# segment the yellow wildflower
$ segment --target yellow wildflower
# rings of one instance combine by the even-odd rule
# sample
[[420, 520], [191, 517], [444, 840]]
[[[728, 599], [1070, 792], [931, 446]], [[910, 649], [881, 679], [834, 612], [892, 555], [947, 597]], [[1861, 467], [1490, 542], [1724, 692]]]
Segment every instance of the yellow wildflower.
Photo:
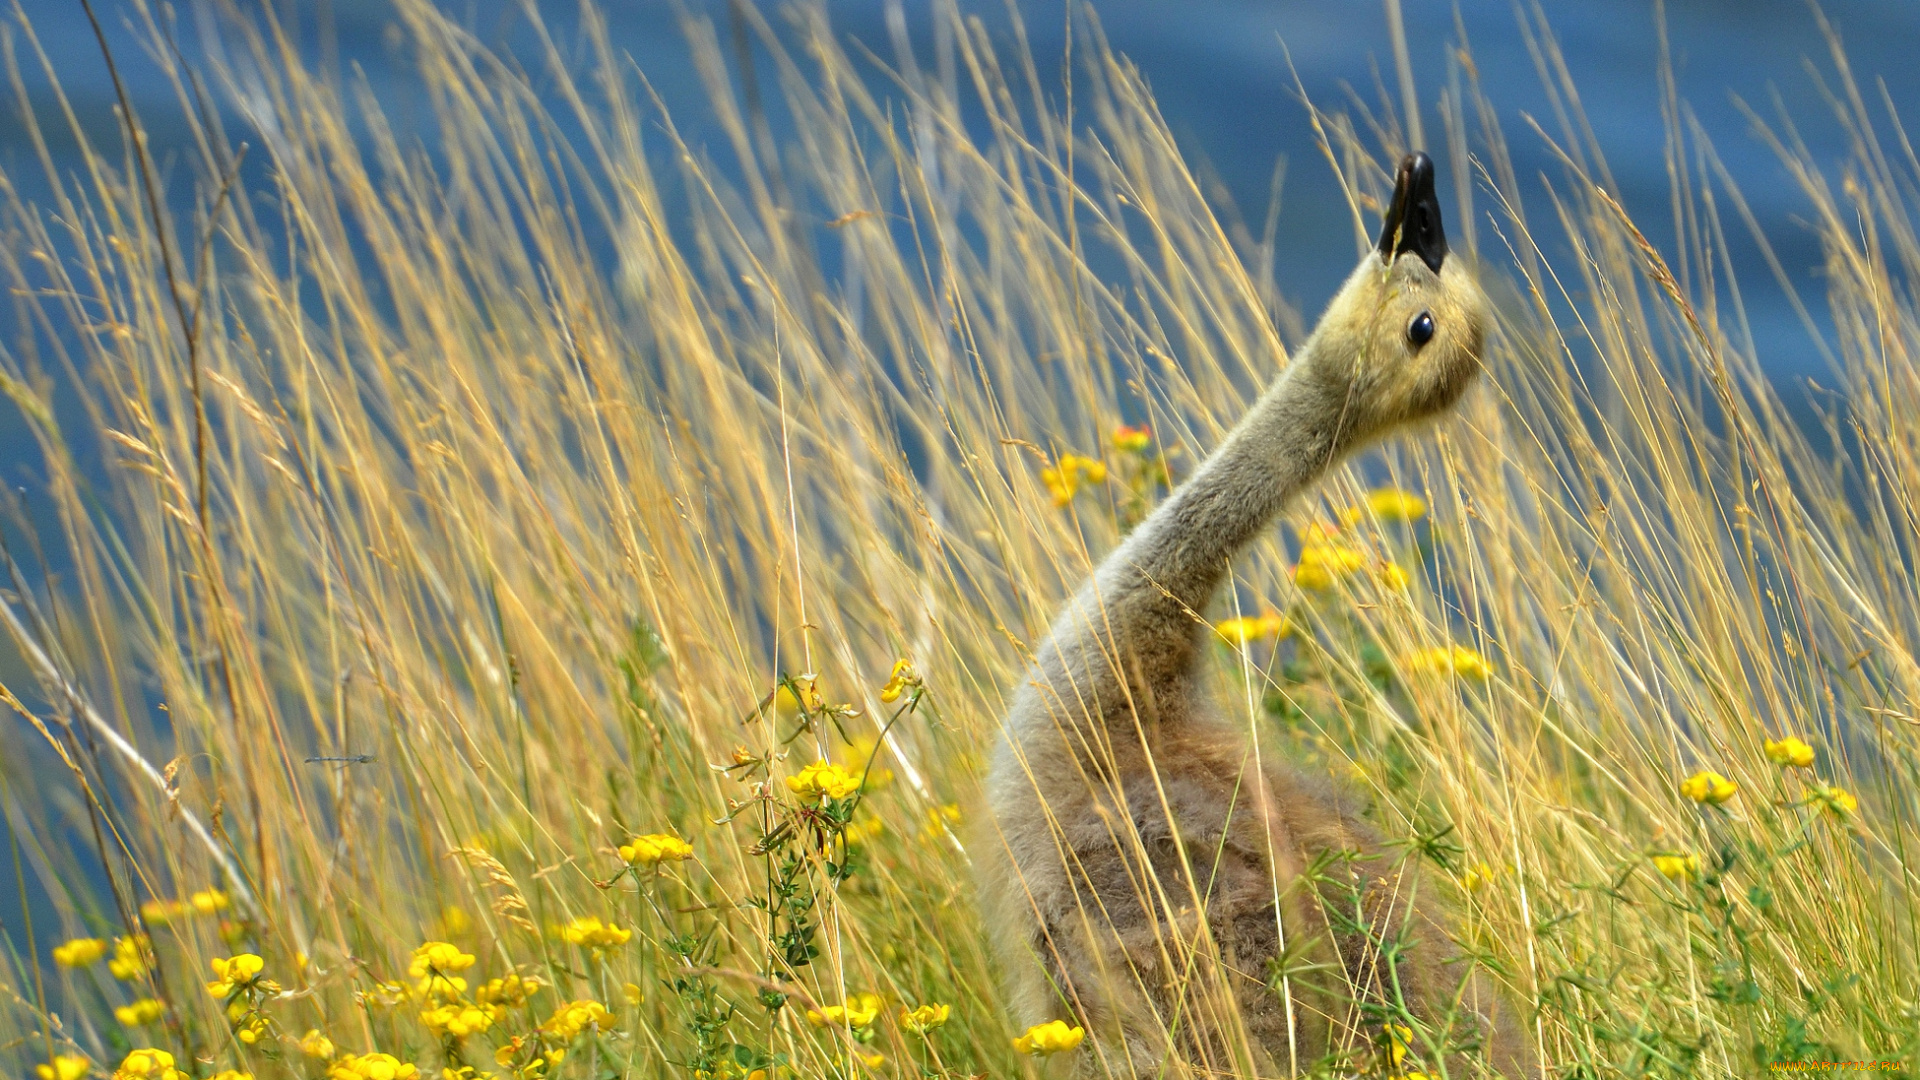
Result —
[[127, 1005], [116, 1007], [114, 1013], [116, 1020], [124, 1026], [135, 1027], [158, 1022], [164, 1015], [163, 1005], [157, 1000], [148, 998], [138, 1000]]
[[[405, 1001], [409, 995], [408, 987], [396, 981], [374, 982], [369, 989], [357, 992], [356, 996], [364, 1005], [384, 1007], [393, 1007]], [[447, 983], [459, 983], [455, 993], [465, 990], [465, 981], [461, 979], [446, 979], [442, 977], [441, 981]]]
[[909, 689], [918, 689], [922, 684], [921, 678], [910, 661], [904, 658], [896, 661], [892, 668], [889, 679], [878, 695], [883, 703], [891, 703], [897, 700]]
[[52, 957], [57, 965], [69, 968], [79, 968], [89, 966], [97, 962], [105, 956], [108, 948], [107, 944], [104, 940], [93, 938], [75, 938], [53, 948]]
[[476, 1004], [461, 1002], [452, 1002], [439, 1005], [421, 1012], [419, 1016], [422, 1023], [436, 1036], [458, 1038], [486, 1031], [498, 1018], [498, 1007], [486, 1008]]
[[558, 1064], [567, 1054], [565, 1048], [556, 1046], [542, 1052], [539, 1041], [531, 1041], [534, 1052], [523, 1065], [513, 1068], [513, 1060], [531, 1043], [528, 1036], [514, 1036], [496, 1049], [494, 1056], [496, 1063], [513, 1069], [513, 1076], [523, 1080], [537, 1080], [549, 1066]]
[[145, 935], [115, 938], [112, 957], [108, 961], [109, 972], [116, 978], [126, 982], [143, 977], [152, 965], [153, 959], [150, 942]]
[[[602, 1030], [609, 1029], [614, 1019], [609, 1010], [597, 1001], [583, 999], [569, 1002], [559, 1007], [540, 1029], [563, 1039], [570, 1039], [591, 1027], [597, 1026]], [[560, 1052], [549, 1052], [549, 1058], [557, 1062], [560, 1058]]]
[[1396, 488], [1380, 488], [1370, 492], [1367, 499], [1368, 507], [1374, 516], [1383, 521], [1414, 522], [1425, 516], [1428, 508], [1426, 501], [1419, 496]]
[[1697, 772], [1680, 784], [1680, 793], [1686, 798], [1705, 805], [1720, 805], [1733, 798], [1738, 793], [1738, 784], [1714, 771], [1703, 770]]
[[1245, 644], [1260, 637], [1257, 617], [1230, 617], [1214, 624], [1214, 631], [1229, 643], [1237, 646]]
[[1814, 785], [1814, 800], [1823, 805], [1825, 809], [1837, 816], [1843, 817], [1856, 813], [1858, 809], [1858, 799], [1840, 786]]
[[149, 924], [162, 925], [188, 914], [193, 910], [188, 903], [177, 899], [151, 899], [141, 904], [140, 911], [143, 919]]
[[250, 1046], [257, 1044], [269, 1032], [269, 1023], [264, 1015], [241, 1001], [235, 1001], [228, 1009], [229, 1018], [233, 1026], [235, 1036], [243, 1043]]
[[1425, 674], [1451, 674], [1464, 678], [1483, 680], [1490, 675], [1490, 666], [1484, 657], [1475, 650], [1464, 646], [1453, 645], [1414, 651], [1402, 657], [1402, 665], [1409, 671]]
[[1456, 645], [1451, 648], [1451, 666], [1454, 673], [1464, 677], [1484, 680], [1490, 675], [1490, 667], [1484, 656], [1470, 648]]
[[215, 914], [230, 907], [230, 899], [226, 893], [218, 889], [209, 889], [193, 893], [189, 898], [188, 903], [197, 914], [206, 915]]
[[89, 1059], [81, 1055], [56, 1055], [51, 1064], [35, 1065], [35, 1071], [40, 1080], [81, 1080], [88, 1074], [90, 1067]]
[[1056, 506], [1065, 506], [1071, 502], [1077, 489], [1077, 477], [1050, 466], [1041, 470], [1040, 477], [1044, 485], [1049, 491]]
[[1072, 1050], [1080, 1044], [1086, 1035], [1081, 1026], [1070, 1026], [1058, 1019], [1043, 1024], [1031, 1026], [1022, 1036], [1015, 1039], [1013, 1045], [1017, 1052], [1035, 1056], [1045, 1056]]
[[1283, 640], [1291, 635], [1292, 628], [1289, 620], [1275, 612], [1269, 611], [1259, 616], [1245, 616], [1226, 619], [1214, 625], [1216, 632], [1233, 645], [1243, 646], [1253, 641], [1266, 639]]
[[1396, 562], [1387, 561], [1375, 569], [1375, 579], [1383, 589], [1397, 592], [1406, 590], [1411, 580], [1407, 571]]
[[1664, 877], [1676, 882], [1682, 882], [1699, 876], [1701, 864], [1698, 854], [1687, 853], [1685, 854], [1657, 854], [1651, 857], [1656, 869]]
[[1057, 466], [1042, 469], [1040, 475], [1043, 483], [1052, 494], [1055, 505], [1063, 507], [1072, 502], [1082, 480], [1092, 484], [1103, 483], [1108, 475], [1106, 465], [1099, 460], [1070, 453], [1061, 454]]
[[954, 825], [958, 824], [961, 819], [961, 809], [957, 803], [944, 803], [929, 808], [927, 812], [927, 824], [922, 830], [920, 838], [924, 841], [935, 839], [947, 832]]
[[376, 1052], [359, 1055], [348, 1055], [333, 1064], [328, 1073], [330, 1080], [411, 1080], [419, 1074], [415, 1064], [401, 1061], [389, 1054]]
[[206, 983], [206, 988], [210, 995], [216, 998], [226, 998], [236, 990], [254, 986], [264, 966], [264, 960], [256, 954], [241, 954], [228, 958], [215, 958], [210, 961], [210, 965], [216, 976], [216, 980]]
[[924, 1034], [946, 1024], [950, 1015], [951, 1007], [946, 1004], [926, 1004], [909, 1011], [903, 1010], [900, 1017], [900, 1026], [911, 1034]]
[[622, 985], [623, 996], [630, 1006], [637, 1006], [644, 1003], [644, 992], [638, 984], [631, 982], [627, 982]]
[[809, 801], [822, 798], [843, 799], [854, 795], [860, 788], [860, 778], [850, 774], [839, 765], [828, 762], [823, 759], [804, 768], [799, 774], [786, 778], [786, 784], [791, 792]]
[[1783, 767], [1810, 768], [1814, 761], [1816, 753], [1809, 744], [1795, 736], [1786, 736], [1778, 740], [1767, 740], [1764, 745], [1765, 753], [1770, 760]]
[[174, 1067], [174, 1058], [169, 1052], [153, 1048], [134, 1049], [124, 1059], [114, 1075], [114, 1080], [186, 1080], [185, 1075]]
[[1145, 451], [1152, 441], [1151, 429], [1145, 425], [1137, 426], [1123, 425], [1116, 426], [1111, 437], [1111, 443], [1116, 451], [1138, 454]]
[[820, 711], [824, 706], [824, 700], [817, 688], [817, 677], [811, 672], [792, 676], [782, 681], [776, 692], [776, 712], [783, 718], [790, 719], [802, 712], [813, 713]]
[[583, 916], [573, 920], [561, 930], [561, 936], [571, 944], [594, 948], [606, 948], [623, 945], [632, 938], [633, 932], [610, 923], [605, 923], [596, 916]]
[[806, 1017], [811, 1024], [822, 1027], [846, 1027], [857, 1030], [869, 1027], [879, 1015], [882, 1003], [879, 995], [869, 992], [862, 992], [854, 995], [844, 1004], [823, 1006], [817, 1010], [807, 1010]]
[[449, 973], [461, 971], [473, 966], [477, 959], [474, 955], [465, 953], [453, 944], [440, 941], [429, 941], [414, 949], [409, 966], [409, 977], [419, 978], [432, 973]]
[[475, 998], [481, 1005], [497, 1005], [511, 1007], [518, 1007], [525, 1004], [531, 995], [536, 992], [544, 985], [539, 978], [514, 974], [489, 980], [475, 991]]
[[635, 866], [653, 866], [666, 861], [680, 861], [692, 858], [693, 848], [685, 841], [671, 834], [657, 833], [633, 838], [628, 844], [619, 846], [618, 851], [622, 859]]
[[335, 1047], [331, 1040], [317, 1029], [310, 1029], [298, 1041], [298, 1049], [307, 1056], [322, 1059], [330, 1059], [335, 1054]]
[[450, 943], [439, 941], [427, 941], [415, 949], [410, 960], [408, 976], [418, 980], [417, 987], [421, 994], [452, 997], [464, 993], [467, 987], [466, 980], [453, 974], [471, 967], [477, 959]]
[[1411, 1047], [1413, 1034], [1408, 1026], [1397, 1024], [1387, 1024], [1386, 1031], [1388, 1049], [1392, 1065], [1397, 1067], [1404, 1061]]
[[213, 1074], [210, 1080], [253, 1080], [253, 1074], [229, 1068]]
[[1491, 868], [1486, 862], [1482, 861], [1474, 864], [1464, 870], [1459, 879], [1462, 889], [1468, 892], [1476, 892], [1485, 886], [1494, 874]]
[[450, 937], [464, 935], [472, 928], [471, 916], [459, 905], [446, 905], [441, 909], [440, 922], [444, 933]]
[[848, 823], [841, 834], [847, 844], [865, 843], [882, 834], [885, 830], [885, 822], [877, 817], [868, 817]]
[[1294, 580], [1299, 587], [1316, 591], [1328, 590], [1337, 582], [1364, 568], [1367, 561], [1365, 554], [1357, 549], [1342, 543], [1310, 543], [1302, 549], [1299, 560], [1294, 569]]

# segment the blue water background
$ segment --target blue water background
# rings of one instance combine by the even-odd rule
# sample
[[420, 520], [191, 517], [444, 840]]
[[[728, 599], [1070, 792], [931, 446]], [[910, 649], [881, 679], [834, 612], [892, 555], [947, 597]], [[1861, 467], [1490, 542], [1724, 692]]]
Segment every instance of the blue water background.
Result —
[[[1255, 230], [1266, 215], [1276, 163], [1286, 163], [1274, 276], [1281, 293], [1311, 318], [1352, 265], [1356, 244], [1349, 211], [1317, 146], [1293, 79], [1322, 107], [1345, 108], [1349, 86], [1376, 107], [1376, 72], [1398, 106], [1386, 20], [1376, 0], [1108, 0], [1097, 8], [1110, 44], [1138, 64], [1189, 158], [1203, 164]], [[1805, 62], [1831, 69], [1817, 21], [1802, 0], [1675, 0], [1665, 9], [1681, 93], [1737, 178], [1788, 272], [1818, 310], [1820, 252], [1795, 186], [1733, 102], [1738, 96], [1770, 116], [1777, 93], [1817, 157], [1837, 163], [1846, 149]], [[1583, 0], [1544, 5], [1623, 201], [1657, 243], [1674, 250], [1660, 113], [1655, 7], [1649, 0]], [[1560, 172], [1524, 120], [1528, 114], [1557, 131], [1516, 7], [1506, 2], [1403, 0], [1409, 45], [1432, 142], [1442, 127], [1432, 105], [1464, 23], [1483, 86], [1497, 105], [1523, 179]], [[726, 33], [725, 0], [614, 0], [604, 5], [613, 38], [646, 76], [690, 138], [728, 160], [679, 29], [679, 11], [711, 15]], [[429, 130], [385, 4], [369, 0], [290, 6], [317, 61], [327, 40], [339, 64], [359, 69], [404, 135]], [[1834, 0], [1825, 9], [1844, 36], [1852, 66], [1876, 101], [1878, 79], [1899, 108], [1920, 116], [1920, 4], [1912, 0]], [[25, 0], [21, 5], [91, 138], [118, 153], [113, 89], [77, 0]], [[130, 92], [181, 209], [191, 205], [184, 164], [194, 159], [178, 101], [115, 0], [96, 0]], [[1764, 366], [1788, 392], [1821, 371], [1820, 355], [1750, 243], [1736, 231], [1731, 241]], [[20, 493], [31, 517], [45, 514], [40, 463], [9, 404], [0, 401], [0, 481]], [[0, 168], [27, 198], [44, 200], [48, 188], [14, 101], [0, 108]], [[450, 3], [480, 40], [523, 51], [531, 40], [513, 2]], [[892, 59], [886, 0], [848, 0], [830, 6], [839, 31]], [[1057, 78], [1065, 42], [1065, 6], [1047, 2], [1020, 6], [1042, 73]], [[75, 175], [81, 167], [47, 81], [31, 62], [25, 75], [30, 107], [53, 137], [56, 169]], [[931, 67], [935, 47], [925, 0], [900, 5], [919, 62]], [[0, 925], [23, 946], [8, 855], [0, 845]], [[0, 642], [0, 680], [24, 690], [34, 685], [6, 642]], [[8, 714], [0, 744], [16, 769], [31, 736]], [[1003, 5], [963, 3], [1010, 44]], [[542, 3], [549, 25], [570, 38], [574, 4]], [[11, 346], [21, 331], [18, 306], [0, 304], [0, 342]], [[30, 886], [42, 948], [53, 927], [46, 898]], [[82, 419], [68, 395], [60, 403], [70, 429]], [[195, 55], [190, 5], [185, 46]], [[266, 168], [257, 148], [249, 170]]]
[[[1276, 163], [1285, 165], [1275, 279], [1283, 295], [1311, 318], [1350, 267], [1356, 249], [1351, 216], [1319, 149], [1294, 82], [1321, 108], [1343, 109], [1354, 92], [1378, 109], [1377, 78], [1399, 107], [1383, 5], [1375, 0], [1111, 0], [1096, 7], [1111, 45], [1139, 64], [1181, 145], [1256, 229], [1266, 215]], [[1739, 97], [1770, 118], [1782, 100], [1817, 157], [1838, 163], [1846, 148], [1806, 65], [1831, 66], [1817, 20], [1804, 0], [1674, 0], [1664, 8], [1681, 95], [1733, 172], [1791, 276], [1817, 301], [1818, 242], [1800, 222], [1804, 200], [1733, 100]], [[1585, 112], [1605, 152], [1622, 202], [1671, 254], [1673, 239], [1657, 77], [1656, 5], [1650, 0], [1583, 0], [1540, 7], [1563, 47]], [[1483, 85], [1497, 106], [1522, 179], [1561, 172], [1527, 125], [1529, 115], [1559, 134], [1524, 34], [1521, 6], [1497, 0], [1403, 0], [1407, 37], [1430, 143], [1440, 143], [1441, 122], [1432, 105], [1464, 27]], [[310, 0], [282, 6], [316, 63], [326, 58], [368, 80], [401, 136], [428, 134], [428, 120], [384, 0]], [[726, 0], [623, 0], [603, 5], [613, 39], [645, 75], [693, 142], [729, 161], [679, 29], [680, 11], [711, 17], [727, 33]], [[1872, 103], [1881, 80], [1895, 105], [1920, 111], [1920, 1], [1837, 0], [1824, 6]], [[77, 0], [23, 0], [22, 7], [92, 139], [118, 154], [113, 89]], [[185, 164], [194, 160], [176, 94], [147, 54], [123, 2], [96, 0], [124, 78], [180, 209], [192, 205]], [[1736, 226], [1731, 241], [1766, 369], [1787, 382], [1819, 373], [1820, 361], [1795, 314]], [[514, 0], [448, 2], [480, 41], [529, 56], [532, 38]], [[44, 196], [46, 185], [14, 101], [0, 106], [0, 168], [29, 199]], [[897, 56], [886, 18], [894, 0], [836, 0], [829, 7], [840, 33], [891, 61]], [[1042, 73], [1057, 78], [1066, 41], [1064, 3], [1018, 5]], [[31, 105], [54, 140], [55, 167], [72, 175], [80, 168], [46, 80], [19, 43]], [[6, 405], [0, 403], [0, 481], [19, 485], [33, 457]], [[898, 0], [919, 62], [932, 67], [934, 47], [927, 0]], [[539, 9], [563, 42], [574, 37], [575, 3], [546, 0]], [[1010, 45], [1008, 9], [999, 2], [963, 2]], [[181, 35], [189, 57], [198, 53], [196, 22], [188, 4]], [[0, 307], [0, 342], [17, 337], [18, 312]], [[266, 155], [255, 150], [248, 179], [263, 177]], [[244, 124], [229, 112], [229, 130], [245, 138]]]

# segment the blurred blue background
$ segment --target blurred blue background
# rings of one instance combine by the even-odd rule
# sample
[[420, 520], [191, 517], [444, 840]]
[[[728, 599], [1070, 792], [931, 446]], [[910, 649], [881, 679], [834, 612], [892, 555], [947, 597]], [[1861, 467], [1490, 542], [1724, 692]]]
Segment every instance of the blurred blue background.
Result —
[[[1106, 0], [1095, 7], [1111, 44], [1139, 64], [1182, 146], [1256, 230], [1266, 215], [1277, 163], [1284, 163], [1276, 283], [1310, 319], [1350, 267], [1355, 251], [1351, 220], [1297, 98], [1289, 60], [1308, 96], [1322, 108], [1343, 109], [1355, 94], [1377, 109], [1376, 78], [1400, 104], [1382, 0]], [[1543, 16], [1564, 49], [1582, 105], [1610, 162], [1621, 200], [1662, 247], [1673, 247], [1658, 84], [1657, 8], [1653, 0], [1586, 0], [1528, 5], [1486, 1], [1402, 0], [1408, 44], [1431, 144], [1442, 141], [1433, 102], [1449, 76], [1449, 56], [1462, 45], [1457, 20], [1525, 178], [1560, 174], [1524, 117], [1559, 131], [1522, 23], [1530, 12]], [[1831, 62], [1818, 20], [1806, 0], [1669, 0], [1664, 9], [1681, 95], [1735, 173], [1791, 276], [1817, 300], [1818, 244], [1795, 219], [1801, 197], [1734, 101], [1741, 98], [1771, 121], [1782, 101], [1817, 156], [1838, 163], [1846, 150], [1808, 62], [1830, 75]], [[426, 121], [385, 0], [301, 0], [277, 5], [301, 31], [312, 56], [361, 70], [400, 129]], [[602, 4], [616, 44], [631, 56], [696, 144], [708, 141], [727, 160], [719, 133], [705, 123], [704, 96], [678, 25], [682, 11], [711, 18], [727, 34], [727, 0], [613, 0]], [[1920, 4], [1912, 0], [1829, 0], [1823, 10], [1839, 31], [1871, 106], [1881, 79], [1895, 106], [1920, 102]], [[22, 0], [21, 5], [73, 105], [104, 145], [117, 148], [111, 84], [77, 0]], [[180, 101], [142, 45], [128, 0], [95, 0], [158, 158], [189, 161]], [[1742, 237], [1734, 237], [1743, 286], [1768, 369], [1789, 382], [1820, 369], [1800, 321]], [[843, 38], [859, 40], [890, 64], [898, 57], [888, 15], [895, 14], [923, 65], [935, 62], [930, 0], [836, 0], [828, 6]], [[445, 0], [478, 39], [505, 50], [526, 50], [532, 39], [519, 0]], [[1058, 79], [1065, 42], [1066, 2], [1018, 3], [1042, 76]], [[0, 116], [0, 167], [29, 198], [44, 190], [40, 168], [12, 101]], [[1010, 45], [1009, 8], [999, 0], [959, 0]], [[576, 0], [541, 0], [538, 10], [565, 42], [577, 20]], [[57, 109], [48, 81], [28, 62], [24, 80], [34, 110], [51, 121]], [[6, 465], [25, 448], [0, 432], [0, 480], [18, 482]], [[194, 7], [182, 5], [182, 40], [189, 57], [197, 52]], [[0, 342], [13, 337], [11, 309], [0, 311]], [[78, 163], [54, 145], [56, 167], [71, 172]], [[779, 27], [778, 4], [762, 5]], [[175, 168], [175, 198], [187, 195]]]

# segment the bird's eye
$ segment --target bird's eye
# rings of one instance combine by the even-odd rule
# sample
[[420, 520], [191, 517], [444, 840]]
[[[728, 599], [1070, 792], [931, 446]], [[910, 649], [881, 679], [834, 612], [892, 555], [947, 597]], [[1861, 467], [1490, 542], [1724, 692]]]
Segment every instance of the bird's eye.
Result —
[[1431, 340], [1434, 335], [1436, 327], [1435, 322], [1430, 312], [1423, 311], [1411, 321], [1408, 328], [1407, 335], [1410, 342], [1417, 347], [1422, 346]]

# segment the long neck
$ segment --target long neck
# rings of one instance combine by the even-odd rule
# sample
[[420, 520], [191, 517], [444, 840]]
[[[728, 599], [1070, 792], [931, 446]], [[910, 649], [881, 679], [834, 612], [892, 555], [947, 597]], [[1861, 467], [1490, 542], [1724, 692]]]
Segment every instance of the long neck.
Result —
[[1137, 590], [1150, 602], [1153, 597], [1186, 613], [1185, 622], [1191, 630], [1193, 613], [1204, 609], [1223, 582], [1229, 561], [1265, 531], [1277, 514], [1342, 454], [1344, 402], [1336, 391], [1313, 378], [1303, 355], [1261, 398], [1212, 455], [1102, 565], [1094, 577], [1110, 604]]
[[1033, 699], [1042, 706], [1009, 714], [1012, 727], [1042, 730], [1064, 723], [1079, 729], [1085, 720], [1106, 731], [1105, 740], [1128, 741], [1132, 727], [1118, 717], [1143, 705], [1161, 721], [1177, 721], [1187, 713], [1188, 686], [1202, 633], [1198, 618], [1220, 587], [1231, 559], [1259, 536], [1283, 507], [1352, 446], [1343, 386], [1316, 376], [1312, 356], [1317, 334], [1199, 469], [1102, 562], [1088, 582], [1060, 614], [1040, 655], [1041, 680], [1049, 688]]

